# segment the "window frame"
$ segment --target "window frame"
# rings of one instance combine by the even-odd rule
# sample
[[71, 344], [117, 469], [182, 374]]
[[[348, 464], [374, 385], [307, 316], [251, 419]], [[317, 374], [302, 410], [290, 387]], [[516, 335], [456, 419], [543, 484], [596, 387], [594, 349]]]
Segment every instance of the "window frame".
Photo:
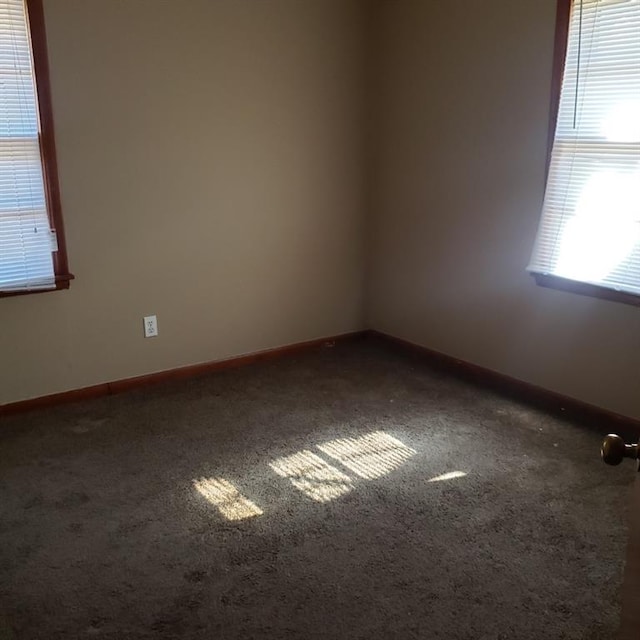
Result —
[[9, 297], [50, 292], [69, 288], [70, 282], [74, 277], [69, 271], [67, 251], [62, 213], [58, 173], [50, 83], [47, 43], [43, 5], [42, 0], [25, 0], [25, 5], [29, 29], [40, 127], [40, 153], [42, 165], [47, 212], [51, 228], [55, 229], [58, 250], [52, 253], [55, 282], [55, 286], [49, 289], [40, 289], [16, 291], [0, 291], [0, 297]]
[[[557, 0], [551, 91], [551, 98], [548, 133], [545, 172], [545, 189], [548, 177], [559, 111], [561, 94], [568, 43], [572, 6], [580, 0]], [[635, 306], [640, 306], [640, 295], [565, 278], [549, 274], [531, 273], [537, 285], [542, 287], [555, 289], [580, 295], [593, 297]]]

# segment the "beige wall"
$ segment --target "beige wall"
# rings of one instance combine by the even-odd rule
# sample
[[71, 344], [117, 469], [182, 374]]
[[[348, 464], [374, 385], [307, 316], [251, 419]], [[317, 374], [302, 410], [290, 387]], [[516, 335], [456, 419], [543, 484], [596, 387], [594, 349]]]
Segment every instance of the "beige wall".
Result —
[[[358, 0], [45, 0], [62, 196], [72, 270], [78, 278], [67, 292], [2, 299], [0, 306], [0, 404], [84, 386], [363, 328], [367, 325], [558, 392], [632, 416], [640, 417], [636, 380], [640, 365], [640, 310], [631, 307], [539, 288], [525, 272], [542, 201], [555, 0], [371, 0], [367, 16]], [[142, 315], [158, 314], [160, 338], [142, 338]], [[365, 240], [369, 246], [367, 287], [363, 287]]]
[[[343, 0], [185, 0], [45, 0], [61, 189], [71, 268], [77, 278], [69, 291], [2, 299], [0, 306], [0, 404], [103, 382], [363, 328], [363, 163], [362, 150], [363, 24], [360, 3]], [[142, 315], [158, 314], [159, 338], [142, 338]]]
[[376, 107], [371, 133], [376, 139], [371, 168], [372, 238], [370, 255], [368, 323], [376, 328], [457, 357], [602, 407], [640, 419], [638, 376], [640, 369], [640, 309], [537, 287], [525, 271], [537, 225], [543, 194], [555, 0], [466, 0], [462, 2], [396, 0], [376, 3], [374, 43], [376, 69], [369, 102]]

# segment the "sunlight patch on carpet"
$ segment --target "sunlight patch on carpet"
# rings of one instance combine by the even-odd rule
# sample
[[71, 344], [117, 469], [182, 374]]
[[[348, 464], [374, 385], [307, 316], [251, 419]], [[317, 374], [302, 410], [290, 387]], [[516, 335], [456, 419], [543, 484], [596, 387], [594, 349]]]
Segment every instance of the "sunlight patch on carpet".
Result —
[[310, 451], [304, 450], [289, 456], [282, 457], [270, 463], [271, 468], [279, 475], [289, 479], [292, 484], [303, 493], [315, 501], [323, 503], [332, 500], [349, 492], [353, 489], [353, 485], [349, 477]]
[[343, 465], [361, 478], [372, 479], [383, 477], [403, 464], [417, 452], [395, 438], [381, 431], [377, 431], [357, 438], [342, 438], [318, 445], [318, 449]]
[[228, 520], [235, 521], [262, 515], [263, 511], [251, 501], [242, 495], [233, 484], [222, 478], [202, 478], [193, 481], [193, 485], [202, 496], [217, 507], [220, 513]]
[[445, 481], [458, 478], [465, 477], [467, 474], [461, 471], [452, 471], [432, 478], [427, 481], [430, 482], [436, 482]]

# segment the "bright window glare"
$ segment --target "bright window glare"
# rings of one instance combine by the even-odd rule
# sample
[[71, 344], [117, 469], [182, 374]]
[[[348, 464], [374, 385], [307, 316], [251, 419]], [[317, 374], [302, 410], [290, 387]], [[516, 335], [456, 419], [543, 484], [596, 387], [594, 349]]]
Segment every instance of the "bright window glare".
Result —
[[602, 123], [602, 134], [608, 141], [628, 143], [640, 142], [640, 100], [626, 100], [617, 102], [604, 119]]
[[263, 511], [252, 502], [240, 494], [233, 484], [222, 478], [202, 478], [192, 482], [197, 491], [211, 503], [215, 505], [223, 516], [227, 519], [233, 521], [241, 520], [263, 514]]
[[310, 451], [304, 450], [292, 455], [280, 458], [269, 464], [271, 468], [279, 475], [290, 480], [293, 485], [303, 493], [315, 501], [323, 503], [346, 494], [353, 489], [353, 485], [349, 477]]
[[360, 477], [366, 479], [375, 479], [386, 475], [400, 466], [417, 452], [395, 438], [381, 431], [379, 431], [356, 438], [343, 438], [334, 440], [318, 446], [319, 450], [331, 457]]
[[559, 256], [555, 271], [557, 275], [572, 279], [598, 283], [604, 280], [631, 252], [640, 238], [640, 173], [629, 173], [607, 171], [594, 174], [587, 182], [580, 195], [575, 215], [567, 221], [563, 229]]
[[540, 284], [553, 284], [546, 276], [555, 276], [640, 296], [640, 0], [572, 0], [562, 4], [569, 20], [568, 29], [557, 31], [556, 51], [566, 49], [556, 123], [540, 224], [528, 270], [545, 280]]
[[452, 471], [432, 478], [427, 481], [430, 482], [437, 482], [450, 480], [467, 476], [466, 472], [458, 471]]

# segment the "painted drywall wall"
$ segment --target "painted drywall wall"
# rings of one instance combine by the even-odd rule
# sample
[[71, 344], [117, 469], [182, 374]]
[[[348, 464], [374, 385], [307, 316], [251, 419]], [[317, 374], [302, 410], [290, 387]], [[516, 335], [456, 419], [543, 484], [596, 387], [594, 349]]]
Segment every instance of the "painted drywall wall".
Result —
[[370, 172], [372, 217], [367, 322], [375, 328], [514, 377], [640, 419], [638, 376], [640, 369], [640, 308], [539, 288], [525, 271], [530, 254], [542, 205], [556, 0], [491, 0], [456, 2], [433, 0], [384, 0], [375, 3], [371, 92], [368, 104], [375, 105], [370, 132], [375, 137]]
[[[143, 0], [45, 0], [54, 115], [63, 208], [71, 269], [76, 277], [69, 291], [0, 299], [0, 404], [363, 328], [363, 160], [362, 156], [363, 50], [362, 5], [348, 0], [272, 0], [268, 2]], [[142, 317], [158, 314], [159, 338], [143, 339]]]

